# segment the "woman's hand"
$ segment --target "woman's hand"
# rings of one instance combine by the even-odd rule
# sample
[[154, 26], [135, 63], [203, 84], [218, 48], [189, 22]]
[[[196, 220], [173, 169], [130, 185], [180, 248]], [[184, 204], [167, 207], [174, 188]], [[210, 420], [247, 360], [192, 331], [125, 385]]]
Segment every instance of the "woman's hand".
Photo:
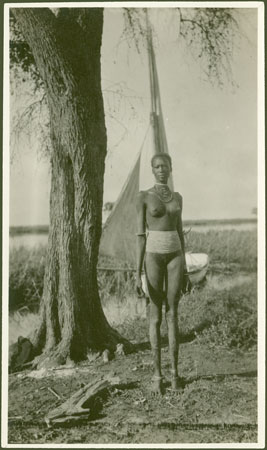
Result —
[[183, 257], [184, 261], [184, 274], [187, 274], [188, 273], [187, 269], [186, 258], [184, 253]]
[[191, 292], [192, 288], [192, 285], [189, 277], [189, 273], [187, 269], [186, 262], [184, 265], [183, 279], [182, 286], [182, 293], [185, 294]]
[[145, 297], [145, 292], [143, 291], [142, 284], [141, 276], [137, 275], [136, 276], [135, 288], [138, 298], [139, 298]]

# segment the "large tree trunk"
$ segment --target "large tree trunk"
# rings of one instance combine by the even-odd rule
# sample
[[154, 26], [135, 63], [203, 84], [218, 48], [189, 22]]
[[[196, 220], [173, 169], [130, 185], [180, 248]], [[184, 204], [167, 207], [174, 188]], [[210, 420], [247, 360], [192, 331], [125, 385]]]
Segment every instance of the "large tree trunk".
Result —
[[14, 8], [13, 12], [24, 36], [31, 48], [39, 71], [45, 85], [50, 113], [52, 150], [51, 163], [50, 227], [49, 232], [48, 255], [45, 277], [43, 298], [40, 307], [40, 323], [33, 342], [37, 353], [43, 353], [39, 364], [49, 364], [63, 363], [68, 359], [79, 360], [85, 358], [88, 350], [115, 349], [117, 342], [126, 342], [117, 332], [110, 327], [104, 315], [100, 301], [97, 282], [97, 263], [102, 221], [103, 186], [106, 150], [106, 133], [101, 85], [100, 60], [103, 20], [103, 10], [99, 8], [62, 8], [56, 16], [47, 8]]

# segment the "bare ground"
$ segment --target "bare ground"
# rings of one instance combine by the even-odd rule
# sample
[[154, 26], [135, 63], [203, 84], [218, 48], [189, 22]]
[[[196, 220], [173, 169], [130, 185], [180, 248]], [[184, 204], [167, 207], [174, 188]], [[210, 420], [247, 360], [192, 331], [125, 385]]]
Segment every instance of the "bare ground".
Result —
[[[150, 350], [147, 343], [138, 346], [137, 352], [127, 356], [119, 356], [105, 365], [102, 358], [73, 367], [30, 373], [40, 378], [29, 376], [30, 372], [9, 375], [9, 403], [8, 444], [72, 443], [97, 444], [106, 444], [193, 443], [257, 443], [257, 358], [255, 349], [250, 351], [230, 350], [225, 348], [203, 346], [196, 340], [180, 346], [180, 375], [185, 378], [185, 387], [181, 392], [173, 393], [169, 388], [170, 369], [167, 345], [162, 350], [162, 363], [165, 380], [165, 393], [162, 398], [154, 397], [150, 390], [150, 381], [152, 370]], [[106, 394], [97, 400], [90, 419], [78, 424], [70, 423], [67, 427], [57, 426], [48, 427], [44, 420], [45, 415], [51, 410], [65, 401], [79, 388], [93, 380], [104, 378], [108, 375], [117, 376], [122, 380], [119, 386], [110, 388]]]

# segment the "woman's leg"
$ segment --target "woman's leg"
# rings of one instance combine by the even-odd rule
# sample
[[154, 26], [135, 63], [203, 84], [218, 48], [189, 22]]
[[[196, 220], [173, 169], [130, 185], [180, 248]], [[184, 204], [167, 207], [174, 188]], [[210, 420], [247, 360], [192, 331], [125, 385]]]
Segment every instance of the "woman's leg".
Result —
[[182, 256], [176, 256], [168, 263], [167, 268], [167, 291], [166, 314], [166, 318], [168, 327], [169, 349], [170, 358], [171, 362], [172, 380], [172, 389], [178, 389], [178, 365], [179, 343], [178, 314], [178, 304], [180, 297], [182, 285], [184, 261]]
[[150, 298], [150, 304], [149, 311], [150, 315], [149, 322], [149, 333], [154, 365], [154, 391], [162, 393], [161, 370], [161, 354], [160, 329], [162, 318], [162, 309], [163, 287], [164, 273], [165, 271], [161, 261], [161, 255], [151, 253], [147, 253], [145, 259], [145, 268], [147, 281], [147, 285]]

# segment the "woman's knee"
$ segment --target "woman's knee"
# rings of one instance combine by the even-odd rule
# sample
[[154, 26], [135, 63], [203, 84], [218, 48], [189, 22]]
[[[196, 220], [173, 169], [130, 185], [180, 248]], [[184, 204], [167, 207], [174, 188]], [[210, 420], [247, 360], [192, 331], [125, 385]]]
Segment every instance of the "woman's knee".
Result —
[[168, 307], [166, 311], [166, 319], [169, 324], [177, 324], [178, 320], [178, 316], [177, 307]]
[[159, 327], [161, 325], [162, 319], [162, 315], [161, 311], [155, 310], [154, 311], [151, 307], [150, 312], [150, 326], [157, 327]]

